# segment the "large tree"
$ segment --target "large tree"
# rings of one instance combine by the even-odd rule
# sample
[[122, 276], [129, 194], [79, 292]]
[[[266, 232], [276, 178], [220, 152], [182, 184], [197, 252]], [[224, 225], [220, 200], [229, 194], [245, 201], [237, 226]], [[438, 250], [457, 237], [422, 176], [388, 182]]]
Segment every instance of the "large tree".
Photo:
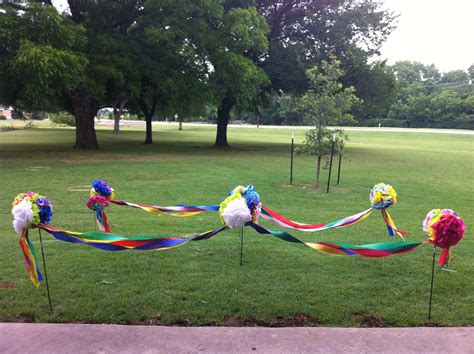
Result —
[[[394, 16], [391, 12], [383, 10], [380, 2], [369, 0], [256, 0], [256, 6], [259, 14], [265, 17], [269, 27], [267, 34], [268, 50], [263, 53], [251, 50], [244, 52], [245, 56], [253, 61], [256, 65], [264, 70], [270, 80], [271, 85], [267, 86], [268, 90], [282, 90], [286, 92], [299, 93], [303, 92], [308, 88], [308, 83], [305, 73], [307, 69], [320, 62], [332, 52], [339, 57], [344, 68], [353, 56], [354, 51], [363, 52], [366, 60], [370, 56], [376, 53], [382, 43], [393, 29], [393, 22]], [[221, 118], [218, 122], [217, 136], [216, 141], [224, 141], [219, 137], [225, 134], [231, 110], [237, 103], [224, 96], [219, 106]]]
[[386, 117], [391, 105], [396, 101], [399, 89], [395, 76], [388, 66], [383, 62], [378, 61], [371, 63], [354, 63], [350, 65], [342, 81], [345, 85], [353, 85], [356, 89], [356, 95], [362, 100], [361, 104], [354, 106], [353, 111], [356, 119], [361, 123], [365, 120], [383, 117]]
[[152, 0], [145, 2], [140, 16], [129, 34], [137, 49], [135, 65], [139, 68], [141, 82], [139, 93], [132, 102], [135, 109], [139, 109], [145, 117], [146, 123], [146, 133], [145, 144], [153, 144], [152, 127], [152, 120], [159, 116], [170, 116], [186, 114], [204, 107], [208, 97], [209, 71], [205, 52], [202, 48], [201, 38], [205, 38], [210, 35], [208, 23], [220, 13], [219, 1], [173, 1]]
[[42, 5], [31, 3], [24, 5], [5, 4], [0, 15], [2, 37], [7, 39], [0, 44], [2, 52], [2, 86], [8, 85], [8, 90], [0, 89], [3, 100], [18, 106], [31, 109], [66, 110], [74, 114], [76, 121], [76, 148], [95, 149], [99, 147], [94, 128], [94, 117], [101, 106], [110, 105], [118, 94], [132, 95], [137, 89], [136, 73], [134, 69], [134, 63], [124, 39], [130, 27], [134, 24], [139, 7], [138, 1], [94, 1], [68, 0], [70, 13], [61, 15], [47, 1]]
[[72, 107], [66, 99], [64, 93], [71, 93], [79, 89], [85, 78], [84, 73], [89, 63], [88, 58], [81, 53], [86, 45], [86, 37], [83, 28], [63, 19], [52, 6], [30, 5], [32, 6], [14, 6], [8, 3], [3, 5], [0, 15], [0, 100], [23, 109], [53, 109], [65, 106]]
[[252, 60], [251, 55], [262, 55], [268, 48], [267, 37], [268, 27], [263, 17], [258, 14], [251, 1], [226, 1], [222, 12], [219, 17], [219, 21], [208, 23], [211, 35], [202, 41], [207, 52], [209, 63], [213, 66], [210, 75], [210, 82], [217, 105], [217, 129], [215, 146], [221, 148], [228, 147], [227, 128], [231, 111], [234, 106], [247, 107], [253, 104], [262, 86], [268, 83], [267, 77], [262, 69]]

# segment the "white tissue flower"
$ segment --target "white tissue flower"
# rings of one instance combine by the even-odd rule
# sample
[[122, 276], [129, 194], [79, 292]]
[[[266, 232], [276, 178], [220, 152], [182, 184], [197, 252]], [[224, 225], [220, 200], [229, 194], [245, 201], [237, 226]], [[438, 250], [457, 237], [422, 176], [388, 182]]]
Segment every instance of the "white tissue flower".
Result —
[[246, 203], [245, 199], [241, 198], [237, 198], [229, 202], [223, 211], [222, 216], [227, 226], [229, 226], [231, 229], [236, 228], [244, 227], [246, 223], [252, 220], [252, 216], [250, 211]]
[[17, 233], [17, 234], [21, 235], [23, 229], [28, 227], [32, 224], [33, 220], [33, 214], [32, 205], [30, 201], [25, 199], [13, 207], [12, 212], [14, 219], [13, 223], [13, 227]]

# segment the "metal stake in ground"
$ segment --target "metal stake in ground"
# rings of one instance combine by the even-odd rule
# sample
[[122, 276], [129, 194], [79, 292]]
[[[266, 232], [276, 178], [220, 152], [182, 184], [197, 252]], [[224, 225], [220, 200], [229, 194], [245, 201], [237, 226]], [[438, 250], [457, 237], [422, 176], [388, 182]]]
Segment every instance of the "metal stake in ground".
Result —
[[292, 185], [293, 175], [293, 170], [294, 152], [294, 132], [292, 132], [291, 147], [291, 154], [290, 171], [290, 183], [288, 184]]
[[341, 166], [342, 158], [342, 151], [340, 151], [339, 155], [338, 170], [337, 181], [337, 185], [339, 185], [340, 179]]
[[243, 228], [242, 226], [240, 229], [240, 266], [242, 266], [243, 262], [243, 237], [244, 233]]
[[331, 148], [330, 163], [328, 179], [327, 186], [327, 193], [329, 193], [330, 182], [332, 169], [332, 164], [334, 151], [335, 145], [335, 140], [336, 134], [333, 134], [332, 146]]
[[44, 271], [45, 275], [45, 279], [47, 291], [49, 305], [51, 313], [53, 313], [53, 309], [50, 294], [49, 285], [47, 273], [45, 258], [43, 245], [41, 231], [42, 230], [38, 229], [41, 247], [42, 256]]
[[436, 256], [436, 248], [434, 248], [433, 255], [432, 267], [431, 286], [429, 304], [429, 310], [428, 319], [431, 319], [432, 299], [433, 296], [434, 280], [435, 260]]

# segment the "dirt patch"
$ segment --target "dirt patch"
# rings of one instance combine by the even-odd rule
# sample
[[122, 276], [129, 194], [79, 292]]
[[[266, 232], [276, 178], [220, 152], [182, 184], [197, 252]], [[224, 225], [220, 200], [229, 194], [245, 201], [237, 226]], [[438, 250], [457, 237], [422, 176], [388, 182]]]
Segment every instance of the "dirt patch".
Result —
[[168, 325], [172, 326], [183, 327], [187, 327], [191, 326], [191, 321], [187, 319], [180, 319], [178, 320], [173, 322]]
[[33, 166], [25, 168], [25, 170], [33, 172], [37, 172], [46, 171], [50, 170], [50, 167], [46, 166]]
[[27, 314], [22, 313], [22, 314], [17, 315], [16, 320], [16, 322], [21, 323], [34, 323], [35, 321], [34, 315], [25, 313]]
[[300, 327], [315, 326], [319, 326], [323, 324], [321, 320], [313, 316], [303, 313], [294, 313], [291, 317], [287, 318], [281, 317], [276, 317], [274, 321], [272, 321], [272, 327]]
[[87, 185], [81, 185], [79, 186], [72, 186], [67, 188], [68, 191], [71, 192], [89, 192], [91, 190], [91, 186]]
[[450, 327], [450, 326], [440, 323], [432, 322], [425, 322], [423, 326], [428, 327]]
[[269, 325], [268, 323], [262, 320], [252, 317], [243, 317], [233, 316], [229, 316], [224, 318], [224, 321], [226, 326], [235, 327], [265, 327]]
[[362, 327], [377, 327], [382, 328], [389, 327], [393, 327], [393, 324], [383, 319], [370, 314], [358, 312], [357, 312], [353, 314], [353, 315], [358, 318]]
[[262, 320], [252, 317], [245, 317], [229, 316], [224, 319], [226, 326], [239, 327], [295, 327], [316, 326], [320, 326], [323, 322], [317, 318], [307, 314], [303, 313], [296, 313], [288, 317], [278, 316], [267, 321]]
[[8, 289], [15, 288], [14, 284], [8, 283], [3, 283], [1, 284], [0, 285], [0, 289]]

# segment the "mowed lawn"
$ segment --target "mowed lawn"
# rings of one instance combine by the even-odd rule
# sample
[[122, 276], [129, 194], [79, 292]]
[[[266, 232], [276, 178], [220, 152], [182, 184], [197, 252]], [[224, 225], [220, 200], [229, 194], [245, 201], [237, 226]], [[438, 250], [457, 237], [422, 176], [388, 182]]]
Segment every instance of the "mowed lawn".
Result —
[[[144, 131], [130, 129], [115, 137], [109, 129], [98, 130], [101, 151], [77, 151], [73, 149], [74, 129], [31, 129], [0, 132], [0, 240], [0, 321], [182, 324], [180, 325], [232, 324], [236, 317], [271, 325], [283, 319], [312, 316], [314, 323], [325, 326], [365, 326], [474, 325], [474, 229], [473, 198], [474, 146], [472, 136], [439, 134], [369, 132], [349, 132], [350, 138], [343, 161], [341, 184], [325, 194], [326, 170], [322, 173], [323, 189], [313, 189], [315, 158], [304, 156], [295, 156], [294, 186], [289, 186], [290, 142], [291, 130], [230, 128], [228, 133], [232, 149], [223, 151], [212, 149], [216, 128], [185, 126], [181, 132], [174, 126], [156, 126], [153, 146], [143, 146]], [[97, 177], [106, 180], [115, 188], [117, 199], [144, 204], [166, 205], [183, 204], [219, 204], [237, 184], [254, 184], [264, 204], [291, 219], [309, 223], [329, 222], [366, 209], [370, 206], [368, 195], [372, 186], [379, 182], [391, 183], [398, 193], [399, 202], [389, 210], [399, 228], [409, 232], [408, 241], [423, 241], [422, 222], [427, 212], [434, 208], [454, 208], [468, 225], [466, 236], [454, 249], [450, 265], [457, 273], [436, 270], [432, 321], [427, 320], [433, 246], [427, 244], [410, 253], [382, 259], [340, 257], [319, 253], [303, 245], [289, 243], [245, 229], [242, 267], [239, 265], [239, 231], [230, 229], [207, 241], [192, 242], [173, 250], [106, 252], [87, 246], [62, 242], [43, 232], [43, 236], [54, 314], [49, 313], [45, 284], [36, 290], [28, 277], [16, 235], [11, 226], [11, 201], [20, 192], [35, 191], [49, 197], [54, 204], [53, 226], [73, 231], [94, 231], [94, 213], [86, 208], [89, 184]], [[112, 205], [107, 211], [113, 233], [131, 236], [140, 235], [183, 236], [220, 227], [220, 221], [216, 212], [185, 218], [153, 215], [140, 210]], [[336, 241], [362, 244], [389, 241], [382, 217], [375, 213], [366, 220], [352, 227], [318, 233], [289, 232], [308, 241]], [[38, 232], [33, 229], [31, 236], [41, 261]], [[295, 132], [297, 144], [303, 142], [304, 130]], [[279, 226], [260, 220], [269, 228], [279, 230]]]

